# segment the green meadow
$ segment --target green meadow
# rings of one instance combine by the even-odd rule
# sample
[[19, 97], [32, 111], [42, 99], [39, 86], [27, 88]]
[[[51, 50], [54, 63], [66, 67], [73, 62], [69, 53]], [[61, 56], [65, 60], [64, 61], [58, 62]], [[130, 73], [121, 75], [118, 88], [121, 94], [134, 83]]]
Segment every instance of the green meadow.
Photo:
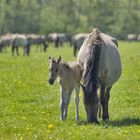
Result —
[[20, 56], [18, 57], [16, 56], [12, 57], [10, 48], [7, 53], [1, 53], [0, 56], [0, 140], [71, 140], [140, 140], [140, 42], [119, 42], [119, 49], [122, 61], [123, 71], [120, 79], [113, 87], [111, 91], [111, 95], [109, 105], [109, 109], [110, 119], [108, 122], [104, 122], [100, 119], [98, 125], [86, 123], [86, 116], [82, 98], [83, 94], [80, 90], [80, 103], [79, 107], [80, 117], [80, 122], [76, 124], [75, 118], [75, 114], [74, 91], [73, 93], [69, 107], [68, 114], [68, 118], [63, 123], [59, 119], [60, 110], [59, 107], [59, 102], [60, 96], [59, 85], [56, 80], [55, 85], [51, 86], [48, 83], [48, 57], [52, 56], [56, 58], [61, 55], [64, 62], [65, 61], [72, 61], [77, 59], [73, 55], [73, 49], [65, 45], [64, 47], [57, 49], [50, 45], [46, 53], [42, 52], [36, 52], [36, 46], [31, 47], [31, 53], [29, 57], [22, 56], [22, 49], [20, 49]]

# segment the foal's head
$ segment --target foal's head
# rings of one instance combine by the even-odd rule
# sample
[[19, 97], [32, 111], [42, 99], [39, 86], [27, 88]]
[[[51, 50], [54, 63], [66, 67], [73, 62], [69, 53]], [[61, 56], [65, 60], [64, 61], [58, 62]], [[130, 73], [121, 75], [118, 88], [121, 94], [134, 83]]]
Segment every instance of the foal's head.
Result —
[[56, 60], [53, 58], [49, 57], [49, 61], [50, 65], [49, 66], [49, 84], [52, 85], [53, 85], [58, 75], [59, 71], [59, 64], [61, 60], [61, 56]]

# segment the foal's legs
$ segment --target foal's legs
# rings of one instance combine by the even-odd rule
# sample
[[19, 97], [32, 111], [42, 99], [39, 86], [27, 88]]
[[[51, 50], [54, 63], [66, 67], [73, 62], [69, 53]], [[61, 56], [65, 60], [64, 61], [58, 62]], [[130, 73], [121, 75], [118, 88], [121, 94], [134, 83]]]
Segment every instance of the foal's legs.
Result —
[[60, 120], [63, 121], [64, 119], [64, 115], [63, 117], [65, 106], [65, 99], [64, 95], [65, 97], [65, 92], [63, 88], [61, 86], [60, 89], [61, 94], [60, 101]]
[[102, 106], [103, 111], [103, 115], [102, 116], [103, 120], [109, 119], [108, 108], [108, 104], [110, 95], [110, 91], [111, 87], [104, 88], [106, 87], [104, 86], [102, 86], [101, 89], [100, 98]]
[[64, 112], [63, 116], [64, 114], [64, 119], [68, 118], [67, 117], [67, 113], [70, 100], [71, 96], [72, 91], [71, 93], [71, 91], [67, 91], [65, 95], [65, 108]]
[[70, 101], [72, 91], [65, 91], [61, 86], [61, 90], [60, 88], [61, 92], [61, 94], [60, 105], [61, 112], [60, 117], [61, 122], [62, 121], [66, 119], [67, 117], [68, 106]]
[[75, 88], [75, 92], [76, 94], [74, 98], [75, 99], [76, 111], [76, 121], [79, 121], [79, 107], [78, 109], [79, 103], [79, 95], [80, 85], [79, 85]]

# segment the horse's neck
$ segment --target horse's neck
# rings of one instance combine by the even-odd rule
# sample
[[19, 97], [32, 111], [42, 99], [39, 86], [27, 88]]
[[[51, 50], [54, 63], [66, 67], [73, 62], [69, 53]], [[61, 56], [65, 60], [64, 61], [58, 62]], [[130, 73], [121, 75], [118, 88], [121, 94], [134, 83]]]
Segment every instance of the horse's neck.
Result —
[[60, 79], [65, 79], [67, 77], [65, 75], [66, 71], [63, 64], [61, 62], [59, 65], [59, 74], [58, 75]]

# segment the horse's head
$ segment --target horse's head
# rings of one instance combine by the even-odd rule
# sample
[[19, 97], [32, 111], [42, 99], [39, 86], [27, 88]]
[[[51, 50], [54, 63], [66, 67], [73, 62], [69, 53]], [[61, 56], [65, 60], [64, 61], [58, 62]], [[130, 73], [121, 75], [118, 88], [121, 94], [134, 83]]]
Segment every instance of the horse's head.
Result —
[[[90, 86], [85, 86], [81, 84], [84, 94], [83, 99], [84, 97], [83, 101], [84, 99], [84, 104], [87, 116], [87, 119], [88, 123], [94, 123], [92, 122], [98, 123], [97, 119], [98, 105], [98, 97], [96, 93], [93, 93], [97, 90], [96, 87], [92, 87], [92, 85]], [[90, 93], [91, 91], [92, 93]], [[92, 89], [89, 89], [90, 88]]]
[[61, 60], [61, 56], [56, 60], [53, 58], [49, 57], [49, 64], [50, 62], [49, 70], [49, 80], [48, 81], [50, 85], [53, 85], [58, 75], [59, 71], [59, 64]]

